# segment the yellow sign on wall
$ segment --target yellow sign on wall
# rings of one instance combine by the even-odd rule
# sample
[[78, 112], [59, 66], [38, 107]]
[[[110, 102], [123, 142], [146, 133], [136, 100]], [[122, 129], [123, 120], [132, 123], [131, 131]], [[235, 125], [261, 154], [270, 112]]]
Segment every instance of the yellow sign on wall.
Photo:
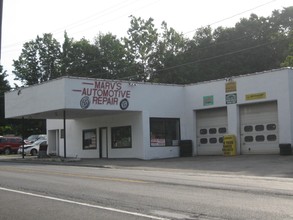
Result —
[[250, 100], [265, 99], [266, 99], [266, 92], [260, 92], [262, 93], [247, 94], [245, 97], [245, 98], [247, 101]]
[[235, 92], [237, 90], [236, 83], [235, 81], [229, 81], [231, 82], [227, 82], [225, 85], [225, 92], [227, 93], [231, 92]]

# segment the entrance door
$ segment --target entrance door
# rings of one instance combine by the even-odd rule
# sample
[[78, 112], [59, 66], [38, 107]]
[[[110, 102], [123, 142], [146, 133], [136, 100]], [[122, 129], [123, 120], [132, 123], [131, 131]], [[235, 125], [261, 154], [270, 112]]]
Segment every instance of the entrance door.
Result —
[[48, 144], [49, 142], [48, 149], [48, 153], [57, 155], [58, 156], [60, 155], [59, 150], [59, 130], [49, 130], [48, 133]]
[[100, 158], [108, 158], [108, 142], [107, 137], [108, 139], [107, 128], [105, 127], [99, 129], [100, 143], [99, 141], [100, 147]]

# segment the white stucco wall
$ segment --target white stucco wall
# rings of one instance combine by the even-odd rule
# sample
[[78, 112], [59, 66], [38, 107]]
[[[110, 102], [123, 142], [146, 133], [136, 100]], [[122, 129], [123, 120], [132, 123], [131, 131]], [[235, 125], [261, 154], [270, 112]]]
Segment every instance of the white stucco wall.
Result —
[[[140, 83], [134, 84], [126, 82], [98, 80], [98, 81], [90, 79], [71, 78], [65, 80], [65, 98], [66, 108], [71, 109], [79, 109], [84, 118], [76, 119], [72, 120], [66, 119], [67, 149], [66, 155], [70, 157], [74, 156], [90, 158], [88, 157], [96, 158], [100, 156], [99, 147], [95, 150], [82, 150], [82, 131], [88, 129], [97, 129], [98, 144], [99, 142], [99, 128], [104, 127], [108, 127], [108, 158], [137, 158], [146, 159], [170, 157], [175, 157], [179, 155], [178, 151], [178, 147], [150, 147], [150, 132], [149, 123], [150, 117], [175, 118], [182, 120], [185, 112], [183, 95], [184, 87], [182, 86], [151, 84]], [[114, 149], [111, 148], [111, 127], [128, 126], [129, 124], [132, 128], [132, 148]], [[97, 103], [93, 100], [100, 97], [103, 91], [109, 92], [110, 90], [117, 91], [121, 91], [122, 96], [127, 93], [127, 97], [117, 97], [119, 102], [113, 103]], [[47, 127], [48, 131], [63, 129], [63, 120], [48, 120]], [[87, 109], [81, 110], [80, 100], [85, 96], [89, 96], [91, 102]], [[125, 110], [120, 109], [119, 103], [122, 98], [127, 98], [129, 102], [129, 107]], [[97, 116], [86, 116], [87, 111], [93, 110], [97, 110]], [[59, 153], [63, 156], [63, 140], [59, 140]], [[184, 137], [184, 131], [180, 133]], [[105, 116], [103, 113], [110, 114]], [[98, 115], [103, 111], [101, 116]]]
[[15, 91], [11, 92], [5, 93], [5, 117], [10, 118], [22, 116], [30, 116], [30, 115], [45, 111], [50, 111], [58, 109], [63, 109], [65, 106], [65, 95], [64, 91], [65, 83], [65, 78], [62, 79], [54, 80], [38, 85], [32, 86], [25, 88], [21, 88]]
[[[108, 133], [108, 158], [139, 158], [143, 159], [144, 155], [143, 149], [142, 116], [141, 112], [129, 113], [124, 112], [120, 114], [109, 115], [101, 117], [94, 117], [75, 120], [66, 120], [66, 155], [69, 157], [92, 158], [100, 158], [99, 139], [99, 128], [107, 127]], [[132, 148], [115, 149], [111, 148], [111, 127], [118, 127], [120, 126], [131, 126], [132, 134]], [[82, 136], [83, 130], [87, 130], [90, 129], [96, 129], [97, 141], [97, 149], [83, 150], [82, 145]], [[63, 129], [63, 120], [48, 120], [47, 125], [47, 131], [55, 131], [59, 129]], [[59, 138], [59, 153], [64, 156], [64, 140]], [[50, 143], [50, 138], [48, 145], [56, 143]]]
[[283, 120], [287, 119], [287, 123], [289, 123], [288, 129], [291, 134], [291, 138], [289, 142], [287, 142], [293, 144], [293, 68], [292, 70], [288, 70], [288, 95], [289, 105], [287, 111], [289, 112], [286, 119], [286, 116], [283, 116], [284, 119]]
[[[35, 115], [42, 113], [53, 118], [55, 111], [64, 109], [75, 112], [78, 117], [66, 120], [67, 147], [67, 157], [99, 158], [99, 146], [94, 150], [82, 150], [82, 130], [96, 128], [99, 144], [99, 128], [108, 127], [108, 158], [135, 158], [148, 159], [174, 157], [179, 156], [179, 147], [150, 147], [150, 130], [149, 121], [151, 117], [168, 118], [180, 118], [180, 124], [181, 140], [192, 139], [194, 147], [194, 155], [196, 155], [196, 110], [223, 107], [227, 108], [228, 122], [228, 133], [237, 135], [238, 153], [239, 153], [240, 134], [239, 109], [241, 105], [264, 102], [277, 101], [278, 107], [279, 143], [293, 143], [293, 69], [282, 69], [236, 77], [231, 78], [236, 83], [237, 89], [237, 99], [237, 104], [226, 104], [225, 79], [183, 86], [103, 80], [67, 77], [55, 80], [39, 85], [21, 89], [20, 93], [16, 91], [5, 94], [5, 107], [6, 117], [17, 117]], [[128, 126], [132, 127], [132, 148], [116, 149], [111, 149], [111, 127]], [[63, 127], [63, 121], [60, 115], [58, 120], [51, 119], [47, 121], [48, 134], [56, 134], [48, 138], [49, 146], [55, 141], [59, 147], [58, 152], [63, 156], [63, 139], [60, 139], [60, 131]], [[265, 93], [267, 98], [247, 101], [244, 96], [255, 93]], [[127, 99], [129, 105], [125, 110], [121, 110], [120, 103], [122, 99]], [[213, 97], [213, 103], [205, 106], [203, 99], [207, 96]], [[82, 106], [82, 99], [88, 95], [89, 105]]]
[[[160, 84], [138, 83], [118, 81], [86, 79], [80, 78], [67, 78], [65, 84], [65, 91], [66, 107], [70, 109], [81, 109], [80, 102], [83, 96], [88, 96], [90, 99], [90, 106], [86, 109], [91, 110], [121, 110], [119, 104], [122, 99], [126, 98], [129, 102], [129, 107], [124, 111], [147, 111], [152, 115], [157, 115], [157, 117], [163, 116], [165, 117], [169, 115], [171, 117], [175, 115], [177, 116], [183, 113], [181, 108], [184, 104], [182, 97], [184, 90], [184, 86], [168, 85]], [[110, 102], [113, 101], [113, 103], [104, 102], [103, 98], [109, 98]], [[106, 97], [102, 94], [109, 94]]]
[[[228, 116], [228, 133], [237, 135], [237, 140], [238, 154], [239, 152], [240, 134], [239, 111], [239, 106], [245, 104], [273, 101], [277, 101], [278, 105], [279, 140], [280, 143], [292, 143], [292, 118], [293, 104], [292, 98], [289, 97], [293, 95], [292, 85], [293, 87], [293, 71], [289, 69], [282, 69], [280, 70], [276, 70], [232, 78], [237, 84], [237, 91], [231, 93], [237, 93], [237, 104], [226, 104], [225, 97], [225, 86], [226, 80], [224, 79], [186, 86], [185, 97], [186, 109], [185, 120], [187, 129], [187, 138], [193, 139], [193, 143], [196, 143], [196, 116], [194, 112], [195, 110], [202, 109], [222, 107], [226, 107]], [[263, 93], [262, 92], [266, 93], [266, 99], [258, 99], [250, 101], [245, 100], [245, 95], [250, 94]], [[204, 106], [203, 101], [203, 96], [213, 96], [214, 101], [213, 105]], [[187, 123], [193, 121], [193, 124]]]

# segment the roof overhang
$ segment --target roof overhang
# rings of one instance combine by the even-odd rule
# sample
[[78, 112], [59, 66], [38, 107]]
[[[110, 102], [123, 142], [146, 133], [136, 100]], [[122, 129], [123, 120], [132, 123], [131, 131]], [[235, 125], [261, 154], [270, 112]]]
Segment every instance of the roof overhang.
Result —
[[19, 117], [13, 117], [15, 118], [22, 119], [20, 118], [29, 119], [64, 119], [64, 117], [67, 119], [73, 119], [88, 118], [101, 116], [112, 115], [129, 113], [131, 111], [111, 110], [94, 110], [74, 109], [60, 109], [58, 110], [54, 110], [45, 112], [41, 112], [27, 115], [17, 116]]

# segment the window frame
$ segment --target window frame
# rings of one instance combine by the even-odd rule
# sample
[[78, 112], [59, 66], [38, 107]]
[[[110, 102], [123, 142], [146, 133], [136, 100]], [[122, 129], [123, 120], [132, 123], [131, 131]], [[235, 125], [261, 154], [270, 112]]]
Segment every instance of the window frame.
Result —
[[[132, 127], [129, 125], [125, 126], [123, 126], [111, 127], [111, 148], [114, 149], [119, 149], [132, 148]], [[115, 146], [114, 141], [117, 141], [113, 139], [117, 136], [115, 136], [115, 132], [116, 132], [120, 129], [130, 129], [129, 134], [130, 132], [130, 137], [126, 137], [126, 138], [130, 138], [129, 143], [129, 145], [127, 146]]]
[[[179, 142], [181, 138], [180, 119], [181, 118], [167, 118], [155, 117], [151, 117], [149, 118], [150, 140], [150, 146], [153, 147], [175, 147], [179, 146]], [[162, 141], [161, 145], [154, 145], [152, 144], [152, 140], [157, 138], [152, 138], [152, 122], [155, 120], [160, 121], [160, 120], [163, 122], [162, 127], [164, 127], [164, 130], [163, 137], [159, 139], [163, 140]], [[170, 141], [167, 136], [171, 131], [172, 133], [172, 129], [170, 129], [168, 130], [166, 125], [171, 122], [175, 122], [175, 128], [176, 136], [178, 132], [178, 137], [175, 137], [178, 139], [172, 139], [170, 143]], [[172, 142], [175, 141], [175, 144]], [[177, 124], [178, 122], [178, 126]], [[176, 142], [177, 140], [177, 144]]]
[[[83, 130], [82, 131], [82, 149], [85, 150], [96, 150], [97, 148], [97, 129], [85, 129]], [[94, 141], [95, 144], [94, 144], [91, 142], [90, 144], [86, 145], [86, 140], [88, 140], [87, 138], [85, 141], [85, 138], [87, 134], [88, 133], [92, 133], [95, 140], [94, 139], [95, 143]]]

